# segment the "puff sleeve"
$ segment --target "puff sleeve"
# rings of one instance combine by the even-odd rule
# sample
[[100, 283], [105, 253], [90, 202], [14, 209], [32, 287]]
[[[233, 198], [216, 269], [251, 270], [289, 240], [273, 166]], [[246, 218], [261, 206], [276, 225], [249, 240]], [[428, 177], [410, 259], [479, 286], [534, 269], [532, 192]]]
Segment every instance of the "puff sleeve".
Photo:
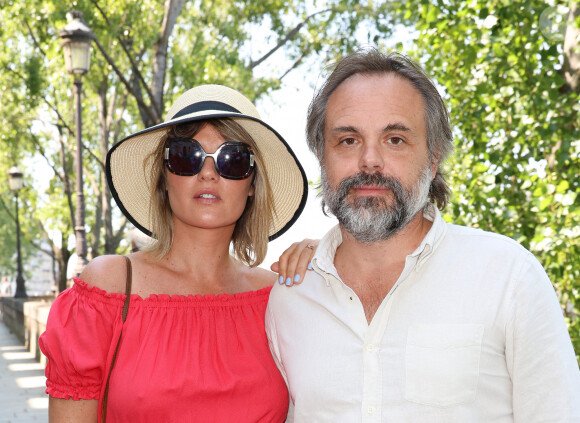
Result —
[[52, 305], [49, 314], [46, 330], [40, 337], [39, 342], [40, 349], [47, 358], [46, 373], [46, 393], [55, 398], [78, 400], [83, 399], [100, 399], [103, 385], [122, 326], [121, 312], [125, 295], [121, 294], [108, 294], [104, 291], [88, 285], [79, 279], [75, 279], [74, 285], [60, 294]]

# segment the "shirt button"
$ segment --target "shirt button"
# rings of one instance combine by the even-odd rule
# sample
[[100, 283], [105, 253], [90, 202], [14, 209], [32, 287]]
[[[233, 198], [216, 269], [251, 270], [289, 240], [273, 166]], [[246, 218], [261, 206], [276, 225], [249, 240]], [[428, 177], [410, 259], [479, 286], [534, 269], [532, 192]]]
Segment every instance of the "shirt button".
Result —
[[376, 410], [374, 406], [368, 406], [367, 409], [367, 414], [371, 415], [375, 413]]
[[374, 344], [367, 344], [366, 346], [366, 350], [369, 351], [374, 351], [376, 347], [375, 346]]

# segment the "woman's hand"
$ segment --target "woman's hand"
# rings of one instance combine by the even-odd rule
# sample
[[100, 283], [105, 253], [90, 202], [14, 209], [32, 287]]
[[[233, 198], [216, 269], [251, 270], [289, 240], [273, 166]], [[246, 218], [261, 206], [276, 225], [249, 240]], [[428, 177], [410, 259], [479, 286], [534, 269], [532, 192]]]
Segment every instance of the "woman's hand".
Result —
[[311, 261], [320, 240], [304, 239], [303, 241], [294, 243], [280, 256], [279, 261], [272, 264], [271, 270], [279, 274], [278, 283], [291, 286], [302, 282], [306, 273], [307, 269], [312, 269], [311, 265]]

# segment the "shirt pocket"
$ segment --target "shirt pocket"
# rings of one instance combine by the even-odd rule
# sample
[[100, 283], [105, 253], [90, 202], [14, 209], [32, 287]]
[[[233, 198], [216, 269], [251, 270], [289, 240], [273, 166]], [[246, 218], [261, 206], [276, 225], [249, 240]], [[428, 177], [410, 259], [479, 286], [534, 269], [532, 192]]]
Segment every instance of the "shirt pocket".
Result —
[[407, 340], [405, 365], [406, 369], [405, 400], [417, 403], [445, 407], [462, 404], [475, 399], [479, 375], [479, 368], [484, 325], [474, 324], [442, 325], [417, 325], [409, 327]]

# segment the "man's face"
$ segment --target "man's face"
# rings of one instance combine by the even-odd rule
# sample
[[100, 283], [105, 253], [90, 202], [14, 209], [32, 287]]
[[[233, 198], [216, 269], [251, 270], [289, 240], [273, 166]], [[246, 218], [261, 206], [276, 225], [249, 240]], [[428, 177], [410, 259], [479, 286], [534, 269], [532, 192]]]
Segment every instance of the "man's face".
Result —
[[324, 165], [322, 169], [322, 184], [324, 201], [345, 229], [361, 242], [374, 242], [386, 239], [406, 226], [418, 212], [422, 210], [428, 200], [429, 187], [437, 169], [437, 163], [429, 163], [423, 101], [419, 92], [406, 80], [392, 74], [384, 75], [356, 75], [346, 80], [333, 92], [328, 101], [325, 126], [325, 142]]

